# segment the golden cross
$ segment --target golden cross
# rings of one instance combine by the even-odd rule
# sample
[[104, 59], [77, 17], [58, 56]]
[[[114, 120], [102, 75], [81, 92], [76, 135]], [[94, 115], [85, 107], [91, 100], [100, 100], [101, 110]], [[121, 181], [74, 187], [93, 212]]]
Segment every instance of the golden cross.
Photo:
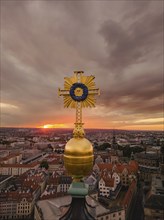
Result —
[[74, 71], [74, 76], [70, 77], [65, 77], [64, 80], [64, 89], [60, 89], [58, 90], [59, 96], [63, 96], [64, 100], [64, 107], [67, 107], [76, 108], [76, 117], [75, 128], [73, 132], [74, 137], [83, 137], [84, 135], [84, 131], [82, 125], [83, 125], [82, 120], [82, 108], [89, 107], [95, 107], [95, 95], [100, 95], [100, 90], [95, 88], [94, 76], [85, 76], [83, 75], [84, 71]]

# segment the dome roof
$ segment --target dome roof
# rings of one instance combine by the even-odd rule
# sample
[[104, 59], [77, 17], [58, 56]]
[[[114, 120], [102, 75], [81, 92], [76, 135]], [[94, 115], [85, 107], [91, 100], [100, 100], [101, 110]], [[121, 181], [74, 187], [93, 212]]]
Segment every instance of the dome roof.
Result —
[[93, 164], [93, 148], [91, 142], [85, 138], [71, 138], [67, 143], [65, 147], [64, 156], [64, 163], [65, 167], [70, 175], [75, 176], [80, 176], [84, 177], [85, 176], [91, 171]]
[[65, 147], [65, 152], [67, 152], [67, 155], [77, 156], [90, 155], [93, 153], [93, 148], [91, 142], [85, 138], [73, 138], [71, 139], [67, 142], [67, 143]]

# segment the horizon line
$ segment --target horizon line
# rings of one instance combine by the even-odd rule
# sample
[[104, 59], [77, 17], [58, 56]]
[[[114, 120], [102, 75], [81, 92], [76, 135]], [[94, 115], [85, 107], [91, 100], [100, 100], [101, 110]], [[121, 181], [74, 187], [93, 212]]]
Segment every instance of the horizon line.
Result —
[[[10, 126], [6, 126], [4, 127], [0, 127], [0, 129], [35, 129], [50, 130], [54, 130], [52, 129], [57, 130], [71, 130], [75, 128], [51, 128], [35, 127], [20, 127]], [[160, 132], [164, 132], [164, 130], [152, 130], [136, 129], [124, 129], [114, 128], [116, 129], [112, 128], [86, 128], [83, 130], [115, 130], [130, 131], [151, 131]]]

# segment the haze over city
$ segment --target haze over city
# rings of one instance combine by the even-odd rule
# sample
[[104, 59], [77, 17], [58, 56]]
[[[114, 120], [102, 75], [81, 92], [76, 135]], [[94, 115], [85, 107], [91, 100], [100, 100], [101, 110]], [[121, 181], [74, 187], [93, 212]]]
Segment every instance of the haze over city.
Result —
[[1, 1], [1, 43], [2, 47], [1, 54], [1, 127], [17, 127], [72, 128], [75, 120], [75, 111], [63, 108], [63, 99], [58, 97], [58, 87], [63, 88], [64, 78], [72, 76], [74, 70], [83, 70], [86, 75], [95, 75], [96, 87], [100, 88], [101, 94], [97, 99], [96, 107], [92, 109], [85, 109], [83, 112], [83, 120], [86, 128], [126, 129], [147, 130], [162, 130], [163, 128], [163, 55], [163, 1], [75, 1], [13, 1]]

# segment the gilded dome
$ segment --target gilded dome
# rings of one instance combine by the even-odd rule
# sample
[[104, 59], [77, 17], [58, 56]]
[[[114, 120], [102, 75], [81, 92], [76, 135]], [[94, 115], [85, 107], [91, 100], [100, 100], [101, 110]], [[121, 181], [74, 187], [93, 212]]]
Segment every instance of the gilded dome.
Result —
[[71, 138], [67, 143], [65, 147], [64, 156], [64, 163], [66, 170], [67, 168], [68, 173], [74, 177], [74, 179], [80, 179], [85, 176], [91, 171], [93, 164], [93, 148], [91, 142], [85, 138]]

